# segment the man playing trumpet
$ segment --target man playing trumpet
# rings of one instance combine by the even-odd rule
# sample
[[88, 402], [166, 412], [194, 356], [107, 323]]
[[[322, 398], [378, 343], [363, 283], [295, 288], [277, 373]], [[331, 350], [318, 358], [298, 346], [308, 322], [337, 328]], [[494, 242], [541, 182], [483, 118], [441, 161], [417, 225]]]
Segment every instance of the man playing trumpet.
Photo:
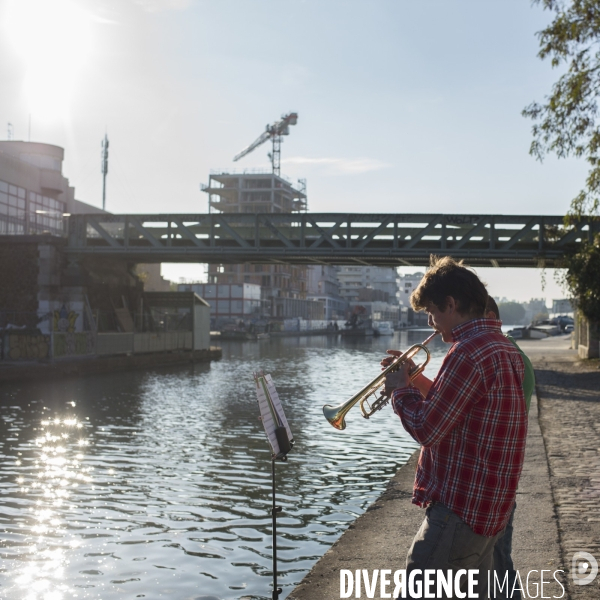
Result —
[[[488, 577], [493, 568], [493, 550], [511, 515], [524, 458], [527, 429], [527, 415], [523, 391], [524, 364], [519, 351], [502, 333], [500, 320], [485, 318], [487, 291], [474, 272], [449, 257], [442, 258], [432, 257], [430, 268], [410, 298], [414, 310], [426, 310], [429, 324], [440, 333], [444, 341], [452, 344], [435, 380], [417, 376], [411, 386], [409, 362], [386, 376], [386, 391], [391, 397], [392, 406], [406, 430], [422, 446], [413, 488], [413, 503], [426, 508], [426, 517], [415, 537], [407, 557], [407, 577], [412, 570], [439, 569], [444, 570], [479, 569], [479, 597], [486, 598]], [[391, 356], [381, 363], [390, 364]]]

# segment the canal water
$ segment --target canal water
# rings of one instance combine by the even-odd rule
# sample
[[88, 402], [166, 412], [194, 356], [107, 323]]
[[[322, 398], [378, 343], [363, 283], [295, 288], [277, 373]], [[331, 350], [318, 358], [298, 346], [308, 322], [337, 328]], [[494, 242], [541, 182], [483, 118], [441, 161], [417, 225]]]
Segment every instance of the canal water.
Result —
[[[334, 430], [322, 416], [322, 404], [338, 404], [353, 395], [379, 373], [379, 361], [388, 347], [404, 348], [429, 336], [426, 330], [358, 341], [324, 336], [279, 338], [254, 342], [223, 342], [223, 359], [209, 364], [113, 374], [51, 382], [4, 385], [0, 390], [0, 482], [2, 497], [0, 508], [0, 598], [7, 600], [127, 599], [134, 598], [186, 600], [209, 594], [224, 600], [271, 598], [271, 455], [259, 416], [252, 374], [260, 368], [273, 376], [296, 442], [287, 462], [276, 464], [278, 504], [284, 509], [278, 520], [279, 581], [285, 597], [341, 534], [384, 490], [389, 479], [417, 448], [389, 407], [366, 421], [356, 408], [349, 413], [345, 432]], [[428, 374], [436, 374], [447, 348], [438, 337], [431, 343], [432, 357]]]

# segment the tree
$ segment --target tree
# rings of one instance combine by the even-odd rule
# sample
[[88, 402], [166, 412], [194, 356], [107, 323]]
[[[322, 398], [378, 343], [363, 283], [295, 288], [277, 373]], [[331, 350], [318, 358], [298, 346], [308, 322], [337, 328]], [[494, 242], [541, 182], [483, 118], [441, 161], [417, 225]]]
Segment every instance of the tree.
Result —
[[546, 312], [539, 312], [533, 316], [532, 322], [534, 325], [542, 322], [548, 319], [549, 319], [549, 314]]
[[[596, 0], [531, 0], [556, 14], [553, 21], [538, 34], [540, 45], [539, 57], [543, 60], [549, 58], [553, 67], [567, 67], [565, 72], [561, 75], [543, 104], [534, 102], [523, 110], [523, 115], [534, 120], [533, 139], [529, 153], [540, 160], [551, 152], [562, 158], [571, 156], [584, 158], [590, 164], [585, 186], [573, 200], [565, 219], [565, 226], [572, 227], [584, 218], [599, 219], [600, 203], [600, 119], [598, 115], [598, 99], [600, 92], [600, 2]], [[563, 265], [567, 271], [564, 280], [572, 296], [585, 316], [596, 321], [600, 315], [600, 250], [600, 239], [583, 240], [580, 248], [566, 253]]]
[[600, 126], [597, 122], [597, 102], [600, 89], [600, 54], [596, 47], [600, 39], [600, 3], [596, 0], [532, 0], [536, 4], [542, 4], [545, 9], [554, 11], [556, 15], [551, 24], [539, 33], [540, 49], [538, 55], [542, 60], [550, 58], [553, 67], [568, 65], [568, 69], [553, 86], [551, 94], [543, 104], [534, 102], [523, 110], [523, 115], [537, 121], [533, 128], [533, 140], [529, 152], [541, 161], [548, 153], [554, 153], [561, 158], [570, 156], [585, 157], [590, 167], [585, 187], [572, 202], [571, 211], [575, 215], [598, 214], [600, 193]]
[[511, 324], [516, 325], [522, 323], [526, 312], [524, 307], [520, 303], [514, 302], [506, 302], [497, 304], [499, 311], [501, 320], [506, 324], [510, 325]]
[[594, 242], [585, 244], [581, 250], [568, 256], [565, 262], [568, 266], [565, 279], [573, 297], [577, 300], [578, 308], [588, 319], [600, 323], [600, 236], [596, 236]]

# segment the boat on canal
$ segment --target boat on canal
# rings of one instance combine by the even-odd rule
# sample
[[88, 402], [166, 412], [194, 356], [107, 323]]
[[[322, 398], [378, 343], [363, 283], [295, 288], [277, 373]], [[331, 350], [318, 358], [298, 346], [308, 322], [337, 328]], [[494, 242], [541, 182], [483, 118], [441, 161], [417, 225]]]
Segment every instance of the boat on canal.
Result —
[[374, 336], [378, 337], [383, 336], [392, 336], [394, 333], [391, 323], [382, 321], [377, 322], [373, 322], [373, 332]]

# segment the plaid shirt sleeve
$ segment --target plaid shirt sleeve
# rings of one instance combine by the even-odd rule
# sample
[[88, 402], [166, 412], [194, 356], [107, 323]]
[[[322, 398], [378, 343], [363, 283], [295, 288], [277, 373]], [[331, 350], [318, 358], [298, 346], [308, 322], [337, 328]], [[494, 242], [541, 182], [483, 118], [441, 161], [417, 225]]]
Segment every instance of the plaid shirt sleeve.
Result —
[[406, 431], [423, 446], [428, 447], [436, 444], [449, 434], [466, 416], [474, 404], [480, 400], [484, 392], [481, 373], [467, 358], [459, 353], [454, 353], [447, 356], [441, 376], [434, 381], [427, 398], [423, 398], [419, 391], [412, 387], [395, 389], [392, 395], [392, 403], [394, 411], [399, 416]]

